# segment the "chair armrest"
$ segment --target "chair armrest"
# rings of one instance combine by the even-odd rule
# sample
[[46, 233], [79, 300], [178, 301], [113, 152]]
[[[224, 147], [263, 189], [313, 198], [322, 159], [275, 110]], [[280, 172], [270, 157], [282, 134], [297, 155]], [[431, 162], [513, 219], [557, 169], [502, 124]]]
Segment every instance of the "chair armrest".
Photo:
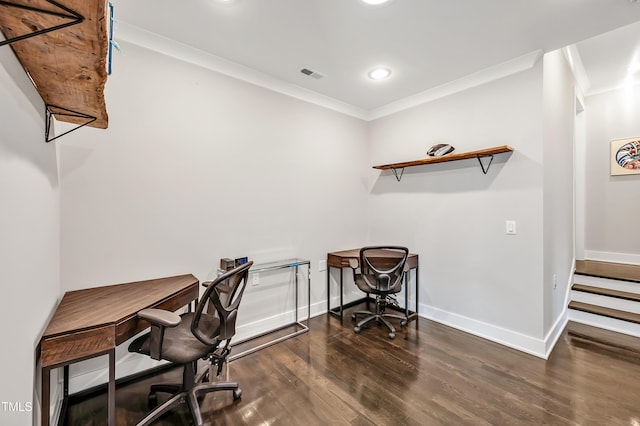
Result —
[[180, 324], [181, 320], [180, 316], [172, 312], [153, 308], [149, 308], [139, 311], [137, 315], [141, 318], [146, 320], [155, 325], [172, 328]]
[[151, 323], [151, 328], [149, 344], [149, 354], [152, 359], [158, 360], [162, 360], [162, 351], [164, 331], [167, 328], [172, 328], [177, 326], [181, 321], [181, 317], [172, 312], [153, 308], [148, 308], [138, 312], [138, 317]]

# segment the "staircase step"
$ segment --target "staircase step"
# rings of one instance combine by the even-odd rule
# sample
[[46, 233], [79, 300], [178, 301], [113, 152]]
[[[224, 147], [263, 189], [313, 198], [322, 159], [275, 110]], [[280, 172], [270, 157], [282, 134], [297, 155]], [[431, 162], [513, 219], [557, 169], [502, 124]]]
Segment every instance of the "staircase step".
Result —
[[595, 287], [634, 293], [640, 293], [640, 283], [630, 281], [620, 280], [575, 274], [573, 278], [575, 283]]
[[569, 304], [569, 309], [572, 309], [594, 314], [608, 317], [621, 320], [635, 323], [640, 325], [640, 314], [633, 313], [625, 311], [598, 306], [576, 301], [571, 301]]
[[608, 351], [612, 351], [625, 356], [632, 356], [637, 359], [640, 358], [640, 339], [636, 337], [603, 329], [601, 328], [578, 323], [570, 320], [567, 325], [567, 334], [571, 340], [586, 346], [595, 347]]
[[599, 295], [628, 300], [636, 302], [640, 302], [640, 293], [635, 293], [622, 291], [599, 287], [597, 287], [581, 284], [574, 283], [571, 290], [584, 292]]
[[605, 278], [636, 282], [640, 283], [640, 265], [636, 265], [586, 260], [576, 260], [576, 274]]

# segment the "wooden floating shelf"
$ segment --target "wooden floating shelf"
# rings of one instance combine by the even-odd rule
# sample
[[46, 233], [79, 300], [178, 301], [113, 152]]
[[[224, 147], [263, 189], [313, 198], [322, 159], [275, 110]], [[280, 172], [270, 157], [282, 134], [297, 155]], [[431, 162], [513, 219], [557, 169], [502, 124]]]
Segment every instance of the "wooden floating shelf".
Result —
[[[438, 157], [428, 157], [423, 159], [389, 164], [373, 166], [374, 169], [383, 170], [392, 170], [398, 181], [400, 181], [404, 168], [431, 164], [463, 160], [475, 158], [479, 161], [483, 171], [486, 174], [493, 158], [494, 154], [507, 153], [515, 151], [510, 147], [505, 145], [496, 147], [472, 151], [460, 153], [454, 153]], [[486, 157], [492, 158], [486, 168], [485, 167], [480, 159]], [[401, 174], [397, 174], [399, 170]]]
[[501, 153], [512, 152], [513, 148], [506, 146], [497, 147], [461, 153], [454, 153], [439, 157], [430, 157], [423, 159], [411, 161], [373, 166], [374, 169], [385, 170], [417, 166], [436, 163], [455, 161], [480, 157], [483, 157]]
[[[108, 29], [107, 4], [106, 0], [57, 0], [64, 3], [64, 8], [68, 8], [83, 17], [79, 23], [16, 41], [10, 44], [18, 59], [32, 80], [45, 104], [75, 111], [96, 118], [89, 126], [99, 128], [107, 128], [108, 120], [104, 95], [104, 88], [107, 77], [106, 64], [109, 44]], [[69, 18], [54, 15], [66, 11], [54, 3], [43, 0], [12, 0], [18, 4], [39, 9], [38, 11], [13, 6], [3, 2], [0, 6], [0, 28], [6, 39], [19, 38], [24, 35], [68, 23]], [[85, 124], [87, 119], [73, 115], [54, 115], [59, 120], [77, 124]]]

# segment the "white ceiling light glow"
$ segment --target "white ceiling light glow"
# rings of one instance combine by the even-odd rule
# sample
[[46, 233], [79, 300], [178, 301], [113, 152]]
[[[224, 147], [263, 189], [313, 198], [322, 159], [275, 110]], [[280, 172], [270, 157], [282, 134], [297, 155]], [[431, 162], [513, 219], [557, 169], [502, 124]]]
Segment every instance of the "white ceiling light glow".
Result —
[[366, 3], [372, 5], [377, 5], [385, 3], [390, 0], [362, 0]]
[[368, 77], [373, 80], [383, 80], [387, 78], [391, 75], [391, 70], [387, 68], [381, 67], [380, 67], [372, 69], [368, 74]]

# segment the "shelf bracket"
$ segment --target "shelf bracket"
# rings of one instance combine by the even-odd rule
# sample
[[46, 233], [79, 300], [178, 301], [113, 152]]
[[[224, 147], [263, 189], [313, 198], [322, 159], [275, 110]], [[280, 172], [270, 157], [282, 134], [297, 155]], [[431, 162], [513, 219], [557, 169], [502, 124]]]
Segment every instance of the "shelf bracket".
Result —
[[[483, 156], [477, 155], [476, 157], [478, 160], [480, 164], [482, 170], [485, 175], [486, 175], [488, 171], [493, 160], [494, 156], [492, 154], [487, 156]], [[481, 159], [484, 157], [489, 157], [490, 159], [487, 165], [486, 164], [486, 169]]]
[[[47, 104], [45, 107], [45, 142], [48, 143], [95, 121], [97, 118], [93, 116], [57, 106]], [[54, 115], [87, 119], [87, 121], [70, 130], [67, 131], [50, 139], [51, 121]]]
[[84, 17], [75, 11], [60, 4], [53, 0], [46, 0], [46, 2], [60, 9], [65, 12], [60, 12], [43, 9], [23, 4], [9, 2], [9, 1], [0, 0], [0, 6], [25, 10], [33, 12], [57, 17], [65, 19], [70, 19], [70, 21], [48, 28], [44, 28], [22, 35], [1, 41], [0, 42], [0, 46], [2, 46], [50, 32], [78, 24], [84, 21]]
[[404, 172], [404, 167], [402, 168], [393, 168], [391, 169], [398, 182], [400, 182]]

